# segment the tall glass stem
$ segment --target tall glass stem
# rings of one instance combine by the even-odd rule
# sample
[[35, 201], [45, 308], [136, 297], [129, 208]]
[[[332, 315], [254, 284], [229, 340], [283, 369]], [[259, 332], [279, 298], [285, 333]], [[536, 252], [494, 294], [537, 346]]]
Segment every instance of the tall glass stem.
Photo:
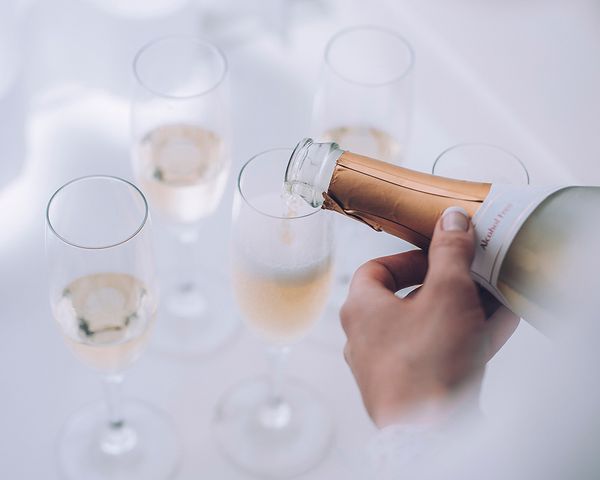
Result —
[[180, 288], [182, 289], [195, 287], [194, 277], [197, 272], [199, 260], [198, 244], [199, 238], [199, 232], [197, 226], [189, 226], [185, 225], [177, 228], [175, 232], [179, 250], [175, 252], [177, 264], [181, 273]]
[[122, 388], [123, 378], [123, 374], [112, 374], [104, 377], [104, 387], [105, 397], [108, 413], [108, 422], [101, 439], [100, 445], [103, 452], [110, 455], [121, 455], [133, 449], [137, 442], [137, 436], [134, 430], [130, 426], [126, 424], [123, 413]]
[[268, 385], [268, 395], [267, 400], [259, 412], [260, 423], [266, 428], [276, 430], [285, 428], [290, 422], [292, 413], [290, 405], [283, 396], [283, 374], [285, 366], [290, 350], [290, 346], [269, 346], [267, 350], [267, 356], [269, 368]]
[[206, 312], [207, 306], [207, 300], [198, 285], [197, 277], [200, 266], [198, 242], [199, 238], [199, 233], [197, 225], [189, 226], [178, 226], [173, 229], [176, 240], [174, 247], [174, 264], [177, 268], [173, 270], [174, 274], [169, 294], [166, 300], [169, 311], [181, 318], [192, 318], [196, 320]]

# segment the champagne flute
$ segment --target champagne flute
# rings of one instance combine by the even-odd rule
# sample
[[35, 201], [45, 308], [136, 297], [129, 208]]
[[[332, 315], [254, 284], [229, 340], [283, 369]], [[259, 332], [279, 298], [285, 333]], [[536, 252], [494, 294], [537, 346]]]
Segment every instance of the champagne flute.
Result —
[[313, 138], [336, 142], [344, 149], [392, 163], [401, 163], [405, 154], [411, 116], [413, 51], [409, 43], [395, 31], [375, 26], [355, 26], [341, 31], [332, 37], [326, 46], [320, 83], [314, 98], [312, 129]]
[[212, 44], [192, 37], [170, 36], [151, 41], [137, 53], [133, 63], [136, 85], [131, 111], [133, 142], [133, 164], [136, 177], [158, 219], [175, 235], [176, 244], [168, 248], [172, 255], [171, 267], [162, 278], [165, 292], [162, 315], [168, 318], [156, 339], [162, 349], [170, 352], [193, 354], [210, 352], [224, 343], [236, 329], [236, 317], [231, 310], [225, 280], [216, 272], [200, 266], [200, 222], [214, 212], [222, 198], [230, 166], [230, 122], [227, 81], [227, 62], [221, 51]]
[[432, 174], [446, 177], [480, 182], [525, 185], [529, 184], [529, 174], [525, 165], [517, 156], [502, 147], [485, 143], [461, 143], [448, 148], [438, 155], [432, 167]]
[[283, 181], [287, 164], [292, 151], [288, 149], [273, 149], [257, 155], [246, 163], [239, 174], [233, 212], [232, 265], [234, 290], [238, 305], [249, 328], [266, 342], [271, 372], [267, 378], [246, 382], [227, 393], [219, 404], [214, 421], [214, 433], [225, 454], [237, 465], [255, 474], [275, 478], [289, 477], [303, 472], [316, 465], [326, 452], [330, 442], [332, 429], [330, 417], [323, 406], [306, 387], [283, 378], [282, 365], [291, 345], [301, 340], [311, 329], [322, 313], [329, 291], [332, 257], [332, 233], [327, 212], [312, 208], [301, 199], [291, 198], [284, 194]]
[[[329, 41], [325, 49], [320, 82], [314, 97], [311, 130], [313, 138], [337, 143], [344, 149], [399, 165], [405, 158], [411, 118], [414, 53], [408, 41], [395, 31], [378, 26], [355, 26], [338, 31]], [[365, 236], [362, 226], [336, 219], [336, 226], [339, 239], [334, 288], [324, 321], [319, 326], [315, 338], [322, 343], [340, 348], [345, 339], [338, 322], [338, 312], [346, 297], [349, 284], [355, 269], [368, 258], [374, 256], [373, 249], [374, 243], [385, 245], [385, 239], [373, 239]], [[352, 242], [340, 240], [352, 238]]]
[[92, 480], [97, 479], [165, 479], [174, 473], [179, 459], [179, 444], [170, 421], [155, 408], [138, 401], [123, 401], [121, 397], [123, 373], [140, 355], [150, 335], [155, 318], [157, 299], [151, 239], [151, 227], [145, 198], [136, 186], [120, 178], [107, 176], [89, 176], [70, 181], [54, 193], [47, 206], [46, 252], [50, 278], [50, 299], [54, 317], [69, 347], [81, 361], [100, 373], [104, 379], [106, 402], [92, 405], [73, 415], [63, 429], [58, 449], [61, 466], [68, 478]]

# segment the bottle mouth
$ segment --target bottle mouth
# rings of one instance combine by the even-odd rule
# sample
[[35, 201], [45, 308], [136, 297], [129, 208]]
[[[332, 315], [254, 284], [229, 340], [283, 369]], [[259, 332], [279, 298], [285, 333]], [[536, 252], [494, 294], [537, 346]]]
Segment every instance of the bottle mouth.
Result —
[[333, 172], [332, 168], [335, 162], [331, 162], [331, 155], [335, 153], [337, 158], [342, 152], [335, 142], [316, 142], [311, 138], [306, 137], [301, 140], [292, 151], [286, 170], [284, 184], [286, 193], [293, 196], [298, 195], [313, 207], [321, 207], [323, 203], [323, 193]]
[[284, 187], [286, 194], [293, 196], [298, 196], [302, 198], [315, 208], [319, 206], [315, 201], [314, 194], [314, 188], [300, 178], [303, 166], [309, 151], [309, 147], [315, 143], [312, 138], [304, 137], [294, 148], [289, 159], [285, 174]]
[[312, 138], [305, 137], [297, 143], [292, 152], [289, 159], [285, 174], [285, 185], [293, 185], [297, 180], [303, 164], [308, 153], [308, 149], [314, 142]]

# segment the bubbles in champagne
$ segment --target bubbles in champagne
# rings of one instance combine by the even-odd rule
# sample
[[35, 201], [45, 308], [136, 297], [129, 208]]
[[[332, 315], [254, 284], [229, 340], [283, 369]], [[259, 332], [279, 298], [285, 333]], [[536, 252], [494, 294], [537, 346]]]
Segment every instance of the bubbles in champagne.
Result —
[[[262, 336], [270, 341], [284, 343], [295, 340], [305, 334], [320, 315], [328, 294], [331, 274], [330, 237], [323, 216], [310, 214], [316, 211], [300, 198], [283, 194], [271, 193], [252, 198], [252, 209], [239, 216], [235, 225], [233, 263], [233, 282], [238, 304], [250, 326]], [[270, 215], [258, 214], [259, 211]]]
[[289, 343], [297, 340], [307, 333], [321, 314], [328, 295], [331, 277], [331, 262], [328, 256], [320, 262], [312, 265], [305, 265], [294, 270], [288, 269], [270, 269], [245, 262], [246, 259], [236, 258], [233, 278], [237, 302], [251, 328], [268, 341], [279, 343]]
[[54, 308], [54, 315], [66, 339], [77, 355], [92, 366], [103, 371], [119, 371], [134, 360], [145, 343], [147, 333], [153, 321], [156, 307], [144, 285], [132, 275], [117, 273], [98, 273], [76, 279], [65, 287]]
[[179, 223], [188, 223], [197, 221], [213, 212], [217, 207], [224, 189], [229, 166], [229, 162], [223, 140], [213, 132], [194, 125], [180, 124], [159, 126], [143, 137], [138, 146], [138, 163], [137, 167], [141, 185], [148, 197], [152, 207], [168, 220]]

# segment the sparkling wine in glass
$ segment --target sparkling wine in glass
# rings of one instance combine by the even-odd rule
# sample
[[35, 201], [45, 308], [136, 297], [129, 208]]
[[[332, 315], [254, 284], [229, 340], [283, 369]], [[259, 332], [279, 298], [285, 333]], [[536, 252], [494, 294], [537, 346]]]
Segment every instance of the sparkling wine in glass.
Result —
[[300, 341], [313, 327], [321, 315], [326, 303], [330, 285], [332, 257], [332, 233], [328, 214], [284, 193], [283, 182], [286, 165], [291, 153], [290, 149], [274, 149], [257, 155], [246, 163], [239, 174], [233, 212], [232, 273], [234, 291], [238, 306], [249, 329], [266, 343], [271, 372], [267, 377], [243, 383], [226, 394], [218, 405], [213, 425], [216, 437], [224, 452], [234, 463], [253, 474], [273, 478], [282, 478], [300, 474], [317, 464], [327, 451], [331, 438], [332, 429], [330, 417], [318, 398], [307, 388], [283, 377], [282, 364], [292, 345]]
[[331, 258], [325, 257], [298, 268], [292, 272], [278, 266], [265, 266], [244, 258], [241, 254], [234, 257], [233, 279], [237, 302], [251, 328], [265, 338], [276, 343], [294, 342], [296, 338], [303, 336], [311, 327], [320, 314], [328, 293], [331, 274]]
[[155, 318], [156, 301], [142, 281], [131, 275], [124, 273], [104, 272], [86, 275], [78, 278], [66, 285], [53, 307], [54, 316], [69, 347], [82, 361], [100, 372], [113, 373], [121, 372], [138, 358], [148, 339]]
[[160, 223], [172, 234], [171, 245], [163, 250], [170, 266], [161, 277], [165, 295], [160, 314], [169, 320], [161, 325], [156, 341], [162, 349], [174, 353], [190, 354], [207, 353], [222, 345], [234, 331], [237, 323], [231, 310], [225, 281], [219, 273], [206, 267], [201, 260], [201, 228], [203, 220], [213, 214], [220, 202], [225, 188], [230, 166], [230, 125], [226, 59], [220, 50], [212, 44], [192, 37], [172, 36], [152, 41], [140, 50], [133, 61], [136, 86], [131, 108], [133, 140], [132, 158], [136, 177]]
[[91, 405], [72, 416], [63, 428], [58, 449], [60, 464], [66, 477], [74, 479], [167, 479], [175, 472], [179, 459], [179, 444], [170, 422], [160, 411], [144, 403], [120, 398], [124, 371], [142, 354], [155, 322], [157, 299], [149, 216], [146, 201], [140, 190], [132, 184], [117, 177], [103, 176], [89, 176], [74, 180], [61, 187], [50, 199], [47, 210], [46, 252], [49, 269], [50, 298], [53, 314], [67, 344], [79, 359], [103, 376], [107, 402]]

